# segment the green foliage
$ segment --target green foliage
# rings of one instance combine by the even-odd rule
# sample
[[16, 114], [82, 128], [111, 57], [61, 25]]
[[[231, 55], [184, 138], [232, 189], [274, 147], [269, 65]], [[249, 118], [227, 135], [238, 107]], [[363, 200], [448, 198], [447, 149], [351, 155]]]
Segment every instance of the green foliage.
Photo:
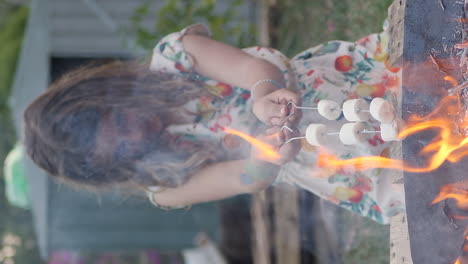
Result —
[[351, 249], [345, 253], [344, 259], [344, 263], [351, 264], [371, 263], [376, 264], [385, 264], [389, 262], [390, 256], [389, 236], [390, 232], [388, 225], [381, 225], [373, 221], [363, 217], [359, 223], [352, 227], [356, 230], [356, 236]]
[[[209, 25], [213, 33], [214, 39], [220, 40], [235, 46], [243, 47], [255, 44], [256, 29], [254, 24], [250, 23], [243, 17], [239, 15], [239, 9], [244, 4], [244, 0], [231, 0], [226, 8], [222, 10], [217, 9], [217, 0], [202, 0], [198, 1], [188, 0], [166, 0], [165, 5], [154, 14], [150, 14], [153, 1], [149, 0], [137, 8], [131, 18], [131, 24], [126, 30], [136, 33], [136, 40], [138, 45], [146, 50], [151, 50], [160, 39], [170, 33], [178, 31], [184, 27], [196, 23], [204, 23]], [[154, 15], [156, 19], [153, 27], [149, 29], [142, 26], [143, 20], [148, 15]]]
[[330, 40], [336, 40], [355, 41], [366, 35], [373, 33], [381, 32], [383, 23], [387, 16], [387, 9], [394, 0], [312, 0], [296, 0], [292, 1], [280, 0], [278, 2], [279, 17], [274, 17], [273, 20], [277, 21], [275, 31], [279, 41], [273, 47], [280, 50], [288, 56], [293, 56], [299, 52], [306, 49]]
[[10, 14], [6, 19], [4, 23], [0, 28], [0, 111], [4, 111], [7, 107], [7, 99], [9, 95], [16, 68], [16, 64], [22, 42], [25, 27], [29, 11], [27, 7], [20, 7]]

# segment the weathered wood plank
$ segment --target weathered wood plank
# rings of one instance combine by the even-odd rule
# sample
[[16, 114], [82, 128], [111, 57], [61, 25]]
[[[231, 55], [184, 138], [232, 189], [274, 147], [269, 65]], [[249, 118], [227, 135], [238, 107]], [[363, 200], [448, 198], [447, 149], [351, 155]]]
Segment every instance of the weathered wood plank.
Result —
[[[444, 60], [451, 70], [458, 68], [459, 59], [453, 45], [461, 41], [461, 26], [460, 19], [463, 15], [463, 1], [443, 1], [444, 7], [440, 6], [440, 0], [412, 0], [407, 2], [405, 18], [404, 58], [403, 79], [403, 114], [405, 119], [411, 114], [426, 115], [438, 106], [440, 99], [447, 93], [447, 85], [442, 78], [446, 74], [454, 75], [453, 71], [449, 70], [445, 73], [431, 61], [432, 57], [439, 61]], [[464, 238], [463, 231], [467, 225], [467, 221], [451, 220], [448, 215], [456, 211], [453, 201], [431, 204], [444, 184], [465, 180], [467, 176], [468, 165], [466, 159], [455, 164], [445, 164], [435, 171], [419, 174], [405, 172], [404, 178], [405, 184], [407, 216], [413, 262], [426, 264], [453, 263], [460, 253]], [[418, 155], [419, 151], [433, 139], [435, 133], [427, 132], [412, 136], [403, 141], [403, 159], [415, 166], [421, 167], [426, 165], [426, 160]]]
[[406, 0], [395, 0], [392, 4], [388, 9], [388, 17], [390, 37], [389, 50], [389, 61], [391, 66], [396, 67], [401, 67], [403, 60], [403, 51], [404, 29], [404, 18], [406, 7]]
[[391, 219], [390, 234], [390, 264], [412, 264], [413, 262], [411, 256], [410, 244], [409, 237], [407, 219], [406, 212], [395, 216]]

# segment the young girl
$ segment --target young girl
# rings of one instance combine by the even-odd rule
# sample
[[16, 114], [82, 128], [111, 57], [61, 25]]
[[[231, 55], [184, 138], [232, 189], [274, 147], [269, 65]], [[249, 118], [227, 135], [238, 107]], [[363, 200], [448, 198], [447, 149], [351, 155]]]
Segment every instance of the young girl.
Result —
[[[241, 50], [211, 39], [209, 29], [204, 25], [196, 24], [165, 37], [156, 45], [150, 64], [123, 62], [79, 69], [64, 76], [29, 106], [24, 115], [24, 140], [29, 154], [34, 161], [53, 176], [84, 186], [97, 188], [130, 183], [141, 187], [146, 190], [152, 203], [161, 207], [183, 207], [191, 204], [221, 199], [238, 194], [257, 192], [267, 187], [274, 181], [291, 183], [356, 212], [382, 223], [387, 223], [390, 216], [403, 210], [403, 197], [401, 191], [393, 186], [386, 170], [342, 171], [318, 167], [316, 163], [317, 149], [300, 140], [285, 143], [288, 139], [301, 135], [309, 123], [323, 123], [336, 132], [346, 120], [329, 121], [312, 112], [301, 113], [296, 107], [288, 107], [288, 102], [313, 107], [319, 100], [328, 99], [341, 103], [350, 98], [388, 97], [399, 88], [399, 70], [388, 66], [386, 49], [387, 33], [371, 35], [355, 43], [332, 41], [307, 50], [290, 59], [271, 48], [255, 47]], [[340, 158], [387, 154], [390, 146], [375, 135], [363, 146], [343, 146], [337, 139], [330, 149]], [[240, 138], [226, 132], [228, 128], [250, 135], [274, 147], [280, 155], [280, 159], [269, 158]], [[293, 133], [286, 129], [280, 130], [285, 125], [293, 129]], [[372, 127], [378, 124], [371, 121], [367, 125]]]

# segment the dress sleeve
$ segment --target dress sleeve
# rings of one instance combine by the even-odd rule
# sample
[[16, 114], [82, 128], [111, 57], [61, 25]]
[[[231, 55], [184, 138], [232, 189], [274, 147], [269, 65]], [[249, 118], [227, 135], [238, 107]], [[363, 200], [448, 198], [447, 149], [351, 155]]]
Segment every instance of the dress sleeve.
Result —
[[211, 31], [205, 24], [194, 24], [185, 28], [179, 32], [175, 32], [168, 35], [158, 42], [154, 49], [150, 65], [150, 69], [153, 71], [159, 71], [177, 74], [190, 72], [195, 62], [193, 56], [186, 52], [182, 40], [183, 37], [188, 34], [195, 34], [205, 36], [211, 38]]

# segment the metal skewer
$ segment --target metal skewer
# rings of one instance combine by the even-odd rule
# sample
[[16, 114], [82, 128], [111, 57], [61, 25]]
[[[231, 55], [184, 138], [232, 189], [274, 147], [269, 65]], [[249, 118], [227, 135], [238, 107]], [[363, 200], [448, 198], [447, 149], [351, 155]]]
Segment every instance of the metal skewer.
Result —
[[303, 139], [307, 138], [304, 136], [302, 137], [295, 137], [291, 138], [284, 143], [285, 144], [286, 144], [294, 140], [301, 139]]
[[[359, 133], [366, 134], [372, 134], [379, 133], [382, 131], [374, 130], [376, 131], [362, 130], [364, 131], [359, 131]], [[294, 140], [303, 139], [307, 138], [304, 136], [301, 137], [295, 137], [291, 138], [284, 143], [285, 144], [290, 142]], [[326, 135], [338, 135], [341, 133], [339, 132], [329, 132], [331, 133], [326, 133]], [[293, 130], [287, 126], [283, 126], [281, 129], [282, 132], [285, 128], [286, 129], [292, 132]]]
[[[294, 140], [303, 139], [307, 138], [304, 136], [301, 137], [295, 137], [291, 138], [284, 143], [285, 144], [290, 142]], [[285, 125], [285, 127], [284, 125], [281, 129], [282, 132], [285, 128], [286, 129], [290, 131], [293, 132], [293, 130], [292, 129]], [[328, 135], [338, 135], [341, 133], [337, 132], [333, 132], [329, 133], [325, 133]]]
[[[316, 107], [311, 107], [297, 106], [293, 101], [289, 101], [287, 105], [288, 109], [290, 105], [294, 105], [295, 107], [299, 109], [314, 110], [318, 110], [318, 108]], [[369, 112], [369, 110], [360, 110], [359, 108], [359, 111]], [[342, 112], [342, 109], [337, 109], [333, 108], [330, 110], [341, 110]]]
[[359, 133], [366, 134], [370, 134], [378, 133], [382, 132], [377, 130], [373, 131], [363, 130], [364, 131], [359, 131]]

